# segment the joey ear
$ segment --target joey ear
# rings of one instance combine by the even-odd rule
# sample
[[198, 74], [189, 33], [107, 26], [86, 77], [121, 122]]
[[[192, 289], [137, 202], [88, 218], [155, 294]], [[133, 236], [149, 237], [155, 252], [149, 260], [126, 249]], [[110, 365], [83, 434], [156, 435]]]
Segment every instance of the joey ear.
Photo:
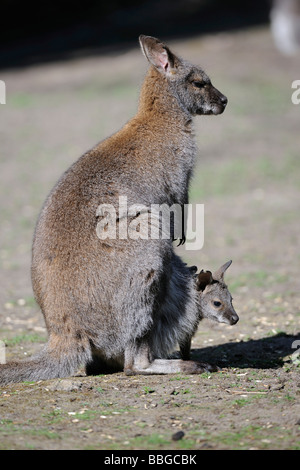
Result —
[[192, 275], [196, 274], [198, 268], [196, 267], [198, 266], [192, 266], [187, 268], [189, 269], [189, 270]]
[[167, 46], [158, 39], [150, 36], [140, 35], [139, 39], [142, 51], [150, 63], [154, 66], [161, 72], [165, 73], [169, 73], [174, 67], [176, 62], [176, 57], [170, 50]]
[[212, 274], [210, 271], [203, 272], [205, 271], [201, 270], [202, 271], [198, 274], [196, 283], [196, 287], [198, 291], [203, 291], [207, 285], [211, 284], [213, 283], [213, 279]]
[[220, 267], [217, 271], [213, 273], [213, 279], [217, 280], [218, 281], [223, 281], [225, 272], [229, 267], [232, 263], [232, 260], [229, 261]]

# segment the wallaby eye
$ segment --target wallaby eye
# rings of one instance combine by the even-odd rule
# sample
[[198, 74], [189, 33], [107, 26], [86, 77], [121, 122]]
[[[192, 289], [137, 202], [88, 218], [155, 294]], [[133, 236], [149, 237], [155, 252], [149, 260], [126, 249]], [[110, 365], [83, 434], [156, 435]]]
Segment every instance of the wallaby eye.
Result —
[[205, 83], [198, 81], [193, 81], [193, 85], [198, 88], [200, 88], [198, 89], [204, 88], [205, 84]]
[[221, 302], [217, 301], [214, 301], [213, 304], [215, 307], [220, 307], [221, 306]]

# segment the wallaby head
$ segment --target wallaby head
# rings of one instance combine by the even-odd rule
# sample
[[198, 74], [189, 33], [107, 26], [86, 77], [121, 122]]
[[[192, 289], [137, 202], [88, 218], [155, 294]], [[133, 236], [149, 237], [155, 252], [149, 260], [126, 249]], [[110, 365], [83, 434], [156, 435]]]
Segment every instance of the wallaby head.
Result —
[[229, 261], [223, 265], [213, 274], [209, 271], [204, 272], [203, 269], [196, 277], [196, 288], [199, 293], [198, 300], [199, 303], [201, 316], [221, 323], [226, 323], [232, 325], [236, 324], [238, 322], [239, 318], [234, 309], [232, 303], [232, 297], [224, 280], [224, 276], [225, 272], [233, 261]]
[[148, 60], [162, 75], [168, 82], [171, 91], [178, 101], [180, 106], [187, 112], [192, 115], [221, 114], [225, 109], [227, 102], [227, 98], [213, 86], [208, 76], [202, 69], [175, 55], [171, 51], [166, 45], [159, 40], [149, 36], [141, 35], [139, 38], [141, 47], [144, 54]]

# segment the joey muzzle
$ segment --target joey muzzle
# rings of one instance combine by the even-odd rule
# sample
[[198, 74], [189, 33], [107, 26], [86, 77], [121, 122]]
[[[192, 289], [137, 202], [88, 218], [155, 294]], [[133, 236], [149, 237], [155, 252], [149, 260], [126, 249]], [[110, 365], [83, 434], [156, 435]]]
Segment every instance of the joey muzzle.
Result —
[[230, 325], [234, 325], [239, 321], [239, 317], [236, 313], [235, 311], [234, 313], [230, 315], [229, 320]]

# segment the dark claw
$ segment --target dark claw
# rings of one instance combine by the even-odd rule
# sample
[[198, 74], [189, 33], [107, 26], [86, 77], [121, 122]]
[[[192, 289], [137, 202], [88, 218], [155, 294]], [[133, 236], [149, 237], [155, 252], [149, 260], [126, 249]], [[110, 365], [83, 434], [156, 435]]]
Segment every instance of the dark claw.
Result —
[[181, 246], [182, 245], [186, 242], [186, 238], [184, 234], [183, 236], [184, 237], [180, 239], [178, 245], [176, 246]]

